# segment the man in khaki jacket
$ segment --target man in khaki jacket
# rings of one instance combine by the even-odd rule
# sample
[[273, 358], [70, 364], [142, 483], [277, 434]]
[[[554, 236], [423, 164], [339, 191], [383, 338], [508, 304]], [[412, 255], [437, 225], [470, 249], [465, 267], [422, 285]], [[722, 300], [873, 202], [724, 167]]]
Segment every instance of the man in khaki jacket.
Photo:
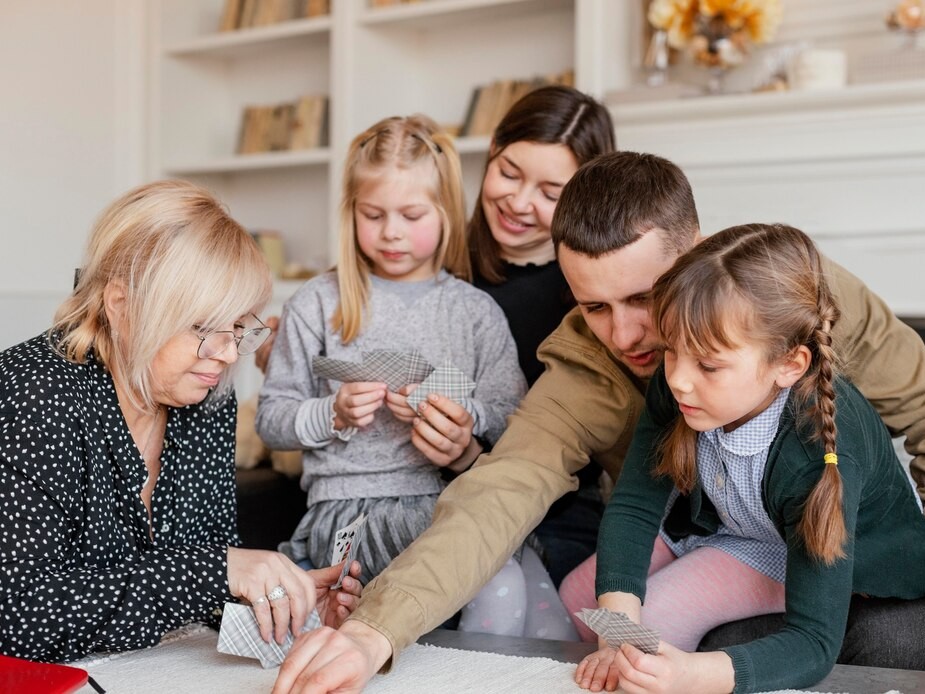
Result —
[[[558, 497], [578, 487], [575, 473], [593, 457], [616, 480], [641, 409], [647, 381], [663, 359], [651, 323], [647, 297], [654, 282], [699, 236], [699, 224], [689, 184], [679, 168], [659, 157], [623, 152], [603, 156], [583, 166], [563, 189], [551, 228], [560, 263], [578, 304], [537, 351], [546, 371], [526, 395], [495, 448], [445, 489], [436, 506], [431, 527], [366, 587], [359, 607], [339, 630], [323, 629], [301, 636], [283, 666], [274, 692], [360, 691], [372, 675], [418, 638], [457, 611], [499, 570]], [[832, 340], [843, 359], [843, 370], [873, 404], [894, 436], [905, 435], [920, 495], [925, 491], [925, 346], [914, 331], [898, 321], [886, 305], [845, 269], [829, 262], [830, 281], [842, 312]], [[858, 630], [862, 644], [851, 644], [851, 621], [844, 649], [857, 654], [876, 647]], [[913, 623], [925, 623], [925, 601], [913, 601], [902, 614], [914, 611]], [[856, 612], [859, 621], [880, 619], [873, 601]], [[908, 629], [892, 635], [917, 647]]]

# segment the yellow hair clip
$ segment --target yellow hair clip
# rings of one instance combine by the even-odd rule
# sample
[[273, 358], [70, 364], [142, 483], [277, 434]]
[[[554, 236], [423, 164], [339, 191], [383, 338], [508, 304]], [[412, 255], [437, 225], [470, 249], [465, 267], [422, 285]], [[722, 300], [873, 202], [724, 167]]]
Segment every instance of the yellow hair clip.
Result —
[[824, 460], [825, 464], [829, 464], [836, 465], [838, 464], [838, 456], [834, 453], [826, 453], [824, 456]]

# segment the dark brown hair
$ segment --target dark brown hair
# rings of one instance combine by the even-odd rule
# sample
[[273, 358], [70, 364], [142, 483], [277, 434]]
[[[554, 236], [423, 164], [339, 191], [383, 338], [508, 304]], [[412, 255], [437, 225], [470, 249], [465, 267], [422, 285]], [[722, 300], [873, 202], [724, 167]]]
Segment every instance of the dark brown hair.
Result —
[[[656, 283], [653, 289], [653, 322], [661, 339], [668, 345], [681, 346], [694, 353], [706, 354], [720, 347], [736, 348], [730, 336], [732, 328], [763, 347], [766, 362], [771, 365], [805, 344], [813, 355], [809, 369], [794, 387], [798, 412], [811, 420], [827, 454], [836, 452], [835, 392], [836, 354], [832, 347], [831, 331], [840, 314], [824, 275], [819, 252], [809, 237], [795, 228], [784, 225], [751, 224], [729, 228], [706, 239], [682, 256]], [[837, 466], [820, 461], [823, 473], [806, 501], [798, 530], [811, 555], [829, 564], [845, 556], [843, 546], [847, 537], [842, 509], [842, 481]], [[670, 476], [681, 492], [690, 492], [696, 480], [696, 434], [679, 415], [673, 428], [661, 445], [655, 474]]]
[[[493, 132], [491, 156], [486, 163], [486, 168], [509, 145], [522, 141], [544, 144], [563, 144], [572, 152], [579, 166], [599, 155], [614, 151], [615, 147], [614, 127], [607, 108], [591, 97], [570, 87], [560, 86], [546, 86], [528, 93], [513, 105]], [[480, 191], [468, 229], [470, 259], [478, 275], [494, 285], [504, 281], [500, 248], [492, 235], [483, 209]]]
[[629, 245], [654, 228], [664, 229], [662, 237], [666, 252], [676, 255], [689, 249], [694, 243], [699, 232], [699, 221], [690, 184], [681, 169], [671, 162], [655, 155], [624, 151], [602, 155], [581, 167], [563, 188], [551, 224], [552, 239], [557, 249], [561, 243], [573, 251], [595, 258]]

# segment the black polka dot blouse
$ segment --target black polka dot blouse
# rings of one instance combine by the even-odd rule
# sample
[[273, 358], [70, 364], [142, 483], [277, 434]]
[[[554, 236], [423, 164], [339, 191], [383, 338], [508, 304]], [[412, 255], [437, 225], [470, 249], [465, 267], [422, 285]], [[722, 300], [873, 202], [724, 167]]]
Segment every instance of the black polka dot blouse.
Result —
[[148, 474], [119, 408], [111, 375], [92, 355], [85, 364], [73, 364], [56, 354], [44, 334], [0, 353], [0, 653], [43, 661], [69, 661], [96, 651], [119, 651], [155, 645], [164, 633], [192, 621], [215, 622], [229, 596], [226, 569], [227, 545], [237, 545], [234, 475], [234, 429], [236, 406], [233, 397], [220, 406], [196, 405], [169, 410], [161, 468], [152, 499], [153, 541], [140, 492]]

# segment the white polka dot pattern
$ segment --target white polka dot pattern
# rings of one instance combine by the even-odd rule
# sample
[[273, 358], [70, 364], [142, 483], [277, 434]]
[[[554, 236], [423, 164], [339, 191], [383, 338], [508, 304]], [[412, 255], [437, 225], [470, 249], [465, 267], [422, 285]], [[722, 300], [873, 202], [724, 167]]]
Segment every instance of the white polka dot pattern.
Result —
[[98, 650], [118, 651], [155, 645], [164, 633], [192, 621], [216, 622], [222, 605], [229, 599], [226, 568], [227, 546], [240, 544], [236, 529], [234, 473], [235, 398], [212, 408], [200, 405], [169, 410], [161, 470], [152, 500], [153, 541], [149, 535], [147, 514], [139, 495], [147, 473], [121, 413], [110, 374], [91, 354], [85, 364], [72, 364], [54, 353], [43, 335], [0, 353], [0, 653], [44, 661], [72, 660]]

